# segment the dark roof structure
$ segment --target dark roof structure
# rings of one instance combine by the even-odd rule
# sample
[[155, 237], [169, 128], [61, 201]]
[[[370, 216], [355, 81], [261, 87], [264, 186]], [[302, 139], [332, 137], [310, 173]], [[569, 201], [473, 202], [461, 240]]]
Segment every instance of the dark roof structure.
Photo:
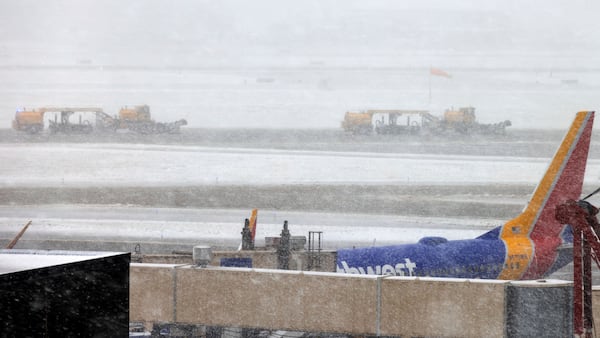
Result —
[[130, 253], [41, 250], [0, 250], [0, 321], [3, 325], [1, 336], [48, 336], [52, 337], [85, 336], [128, 336], [129, 322], [129, 273]]

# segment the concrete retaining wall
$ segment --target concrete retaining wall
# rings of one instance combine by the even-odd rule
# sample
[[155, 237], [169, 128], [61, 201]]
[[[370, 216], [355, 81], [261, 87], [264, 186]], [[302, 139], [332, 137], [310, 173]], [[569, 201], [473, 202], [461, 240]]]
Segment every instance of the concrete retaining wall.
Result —
[[[131, 264], [130, 321], [150, 323], [176, 323], [277, 329], [318, 332], [336, 332], [354, 334], [398, 336], [479, 337], [507, 337], [507, 288], [512, 282], [489, 280], [436, 279], [426, 278], [346, 275], [330, 273], [234, 268], [197, 268], [191, 265]], [[571, 286], [566, 282], [545, 282], [544, 288]], [[532, 302], [529, 311], [545, 311]]]
[[304, 331], [331, 332], [349, 332], [362, 333], [375, 332], [376, 314], [376, 277], [350, 279], [341, 276], [292, 272], [287, 273], [264, 271], [254, 271], [250, 269], [207, 269], [203, 271], [186, 267], [177, 270], [177, 308], [176, 321], [187, 323], [208, 323], [219, 326], [233, 326], [271, 328], [281, 328], [289, 330]]
[[130, 321], [157, 322], [174, 322], [175, 305], [176, 305], [174, 288], [175, 284], [176, 273], [175, 268], [179, 265], [157, 264], [138, 264], [132, 263], [130, 267], [130, 312], [132, 308], [136, 313], [130, 313]]
[[381, 335], [399, 336], [472, 337], [503, 337], [505, 328], [505, 288], [508, 282], [490, 280], [424, 279], [396, 277], [383, 278], [381, 300]]

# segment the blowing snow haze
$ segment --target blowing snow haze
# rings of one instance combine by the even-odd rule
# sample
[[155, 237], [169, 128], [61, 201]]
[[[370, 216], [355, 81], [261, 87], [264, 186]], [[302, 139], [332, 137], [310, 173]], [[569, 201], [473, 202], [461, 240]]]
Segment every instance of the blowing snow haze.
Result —
[[[595, 16], [600, 6], [592, 1], [563, 2], [559, 1], [508, 2], [448, 1], [405, 2], [389, 1], [184, 1], [139, 0], [135, 1], [21, 1], [0, 3], [0, 112], [0, 127], [8, 129], [16, 107], [91, 105], [104, 107], [107, 112], [115, 113], [123, 105], [148, 104], [156, 120], [187, 119], [190, 127], [311, 128], [338, 128], [345, 111], [363, 109], [428, 109], [437, 114], [452, 106], [476, 106], [479, 120], [488, 122], [511, 119], [515, 128], [560, 128], [567, 124], [574, 111], [597, 108], [600, 103], [596, 93], [600, 84], [600, 24]], [[442, 69], [453, 75], [450, 79], [429, 77], [430, 66]]]

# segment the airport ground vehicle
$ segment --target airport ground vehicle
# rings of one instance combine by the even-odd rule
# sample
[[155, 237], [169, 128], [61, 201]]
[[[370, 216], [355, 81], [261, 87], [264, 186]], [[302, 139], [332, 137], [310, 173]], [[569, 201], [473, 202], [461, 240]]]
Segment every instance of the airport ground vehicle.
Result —
[[[183, 119], [173, 122], [163, 123], [152, 120], [148, 104], [130, 107], [124, 107], [120, 109], [118, 116], [112, 116], [104, 112], [102, 108], [92, 107], [44, 107], [30, 110], [22, 109], [17, 110], [12, 125], [14, 130], [27, 132], [32, 134], [41, 133], [44, 129], [44, 118], [46, 113], [54, 113], [54, 119], [48, 119], [48, 129], [50, 133], [62, 133], [69, 134], [99, 132], [104, 132], [124, 130], [145, 134], [178, 133], [181, 126], [187, 125], [187, 121]], [[73, 115], [78, 116], [78, 122], [70, 120]]]
[[595, 192], [578, 201], [572, 200], [568, 200], [556, 208], [556, 219], [566, 226], [570, 225], [573, 229], [573, 311], [574, 337], [593, 337], [594, 329], [593, 330], [592, 284], [592, 260], [600, 267], [600, 261], [599, 257], [600, 251], [600, 240], [598, 236], [600, 233], [600, 224], [597, 218], [599, 209], [585, 200], [600, 191], [598, 188]]
[[126, 106], [120, 109], [117, 121], [117, 129], [126, 129], [145, 134], [168, 133], [178, 133], [181, 126], [187, 125], [187, 121], [183, 119], [173, 122], [166, 123], [156, 122], [151, 119], [150, 109], [148, 105], [141, 105], [137, 106], [129, 107]]
[[[44, 117], [46, 113], [55, 113], [54, 118], [48, 120], [49, 125], [48, 128], [51, 133], [61, 132], [66, 133], [88, 133], [93, 131], [92, 123], [87, 119], [84, 120], [82, 115], [80, 114], [78, 123], [74, 123], [70, 121], [70, 117], [77, 112], [81, 113], [96, 114], [102, 112], [102, 108], [86, 107], [44, 107], [30, 110], [24, 109], [17, 110], [12, 125], [14, 130], [23, 131], [33, 134], [43, 131], [44, 127]], [[57, 118], [60, 114], [60, 120]]]
[[370, 110], [359, 112], [346, 112], [342, 125], [343, 129], [354, 134], [369, 134], [373, 132], [380, 134], [423, 134], [436, 135], [448, 133], [471, 134], [503, 134], [506, 128], [512, 124], [509, 120], [493, 124], [482, 124], [477, 122], [474, 107], [462, 107], [458, 109], [450, 109], [446, 110], [441, 118], [435, 116], [424, 110]]
[[[51, 112], [60, 113], [60, 122], [58, 119], [58, 115], [54, 115], [54, 120], [48, 120], [49, 124], [49, 131], [52, 133], [63, 133], [68, 134], [83, 133], [87, 134], [92, 132], [94, 128], [89, 119], [84, 119], [82, 113], [88, 113], [95, 114], [103, 110], [100, 108], [43, 108], [44, 112]], [[74, 124], [69, 118], [76, 113], [80, 113], [78, 116], [78, 121]]]
[[29, 110], [31, 111], [23, 110], [16, 110], [15, 118], [12, 122], [12, 126], [14, 130], [27, 132], [33, 134], [40, 132], [43, 129], [44, 125], [43, 121], [44, 113], [43, 111], [35, 110]]

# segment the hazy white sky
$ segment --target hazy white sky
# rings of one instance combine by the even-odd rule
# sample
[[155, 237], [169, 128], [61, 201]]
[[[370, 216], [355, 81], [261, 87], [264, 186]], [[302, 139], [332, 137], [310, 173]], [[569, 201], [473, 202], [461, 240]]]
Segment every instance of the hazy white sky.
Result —
[[200, 63], [209, 59], [225, 58], [231, 63], [244, 63], [245, 57], [276, 56], [296, 57], [311, 56], [337, 57], [352, 54], [359, 59], [373, 54], [390, 56], [409, 51], [424, 51], [428, 53], [471, 54], [475, 53], [488, 54], [525, 51], [540, 51], [560, 53], [575, 51], [599, 53], [600, 49], [600, 24], [595, 15], [600, 8], [596, 2], [588, 1], [462, 1], [341, 1], [337, 0], [283, 1], [190, 1], [143, 0], [133, 1], [82, 1], [68, 0], [47, 2], [30, 0], [0, 3], [0, 62], [16, 63], [67, 64], [84, 60], [102, 64], [136, 64], [141, 58], [148, 57], [159, 63], [171, 64], [195, 58]]

